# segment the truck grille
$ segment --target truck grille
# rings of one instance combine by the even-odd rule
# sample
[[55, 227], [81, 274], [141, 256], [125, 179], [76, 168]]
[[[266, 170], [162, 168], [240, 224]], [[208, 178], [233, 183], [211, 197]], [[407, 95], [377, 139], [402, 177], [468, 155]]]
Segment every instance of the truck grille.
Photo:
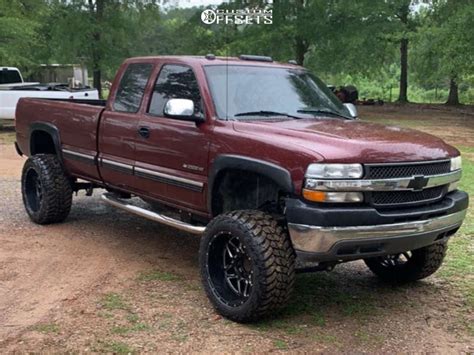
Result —
[[450, 172], [450, 160], [445, 161], [441, 161], [425, 163], [393, 164], [381, 165], [366, 165], [366, 179], [384, 179], [395, 178], [410, 177], [418, 175], [424, 176], [445, 174]]
[[382, 192], [372, 192], [371, 197], [371, 201], [373, 206], [378, 207], [399, 207], [399, 205], [406, 205], [423, 204], [433, 202], [443, 197], [447, 186], [439, 186], [436, 187], [425, 189], [421, 191], [404, 191]]
[[[365, 165], [365, 179], [386, 179], [409, 178], [415, 176], [429, 176], [445, 174], [450, 172], [450, 160], [444, 160], [442, 161], [436, 161], [416, 163], [388, 164], [369, 164]], [[439, 200], [444, 197], [447, 191], [447, 185], [424, 189], [420, 191], [375, 191], [367, 194], [367, 199], [371, 205], [377, 208], [394, 208], [428, 204]]]

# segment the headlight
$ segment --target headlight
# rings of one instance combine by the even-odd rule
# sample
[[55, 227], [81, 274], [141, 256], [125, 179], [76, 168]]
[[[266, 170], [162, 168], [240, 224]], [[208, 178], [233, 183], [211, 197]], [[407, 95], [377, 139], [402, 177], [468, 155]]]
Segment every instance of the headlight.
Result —
[[363, 168], [361, 164], [310, 164], [305, 175], [306, 178], [303, 190], [303, 197], [308, 200], [316, 202], [339, 203], [354, 203], [363, 202], [364, 198], [363, 194], [359, 192], [330, 192], [318, 190], [317, 179], [360, 179], [363, 175]]
[[310, 164], [307, 169], [306, 176], [308, 178], [335, 179], [355, 179], [363, 177], [363, 168], [361, 164]]
[[462, 160], [461, 156], [458, 156], [454, 158], [451, 158], [451, 171], [460, 170], [462, 167]]

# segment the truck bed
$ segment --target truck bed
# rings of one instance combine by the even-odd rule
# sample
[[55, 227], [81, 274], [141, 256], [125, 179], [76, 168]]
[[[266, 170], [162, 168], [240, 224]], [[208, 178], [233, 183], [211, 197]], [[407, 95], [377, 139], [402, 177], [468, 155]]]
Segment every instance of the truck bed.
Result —
[[[97, 152], [97, 141], [98, 125], [100, 120], [100, 116], [106, 105], [106, 100], [94, 100], [82, 99], [78, 100], [64, 99], [55, 99], [21, 98], [17, 107], [16, 114], [16, 123], [17, 141], [19, 149], [25, 154], [30, 155], [30, 131], [39, 121], [43, 127], [49, 124], [56, 127], [59, 134], [59, 146], [64, 151], [70, 149], [84, 154], [96, 156]], [[79, 172], [82, 177], [100, 181], [98, 171], [96, 165], [85, 166], [79, 162], [68, 163], [68, 169], [72, 172]]]

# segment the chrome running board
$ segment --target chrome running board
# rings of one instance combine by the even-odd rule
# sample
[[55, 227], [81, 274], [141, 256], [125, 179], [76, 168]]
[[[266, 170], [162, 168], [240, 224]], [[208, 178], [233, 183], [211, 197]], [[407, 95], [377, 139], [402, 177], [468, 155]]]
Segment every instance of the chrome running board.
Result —
[[186, 232], [199, 235], [203, 234], [206, 227], [202, 226], [195, 226], [184, 222], [149, 210], [133, 205], [122, 200], [116, 197], [110, 193], [105, 193], [101, 195], [101, 199], [107, 203], [113, 206], [128, 212], [148, 219]]

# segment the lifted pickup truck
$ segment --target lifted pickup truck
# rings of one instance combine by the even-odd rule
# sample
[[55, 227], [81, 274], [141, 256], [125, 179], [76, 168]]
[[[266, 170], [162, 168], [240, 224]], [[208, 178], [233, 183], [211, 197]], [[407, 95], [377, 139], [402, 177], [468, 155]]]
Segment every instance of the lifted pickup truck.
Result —
[[[286, 305], [294, 283], [296, 258], [313, 263], [313, 269], [330, 270], [338, 263], [363, 259], [371, 271], [385, 280], [402, 282], [422, 279], [434, 273], [442, 264], [448, 239], [461, 227], [468, 204], [468, 195], [456, 188], [461, 176], [460, 152], [434, 136], [408, 129], [357, 121], [320, 80], [300, 66], [273, 62], [269, 57], [243, 56], [236, 58], [208, 57], [144, 57], [125, 60], [117, 75], [108, 100], [73, 100], [21, 99], [16, 111], [17, 151], [28, 156], [22, 175], [22, 194], [27, 213], [34, 222], [41, 224], [63, 222], [70, 211], [73, 192], [81, 189], [106, 188], [102, 198], [107, 203], [140, 216], [202, 236], [199, 254], [202, 279], [208, 298], [222, 315], [238, 322], [253, 321]], [[132, 196], [142, 198], [151, 204], [138, 203]]]

